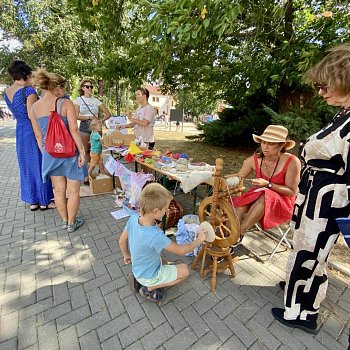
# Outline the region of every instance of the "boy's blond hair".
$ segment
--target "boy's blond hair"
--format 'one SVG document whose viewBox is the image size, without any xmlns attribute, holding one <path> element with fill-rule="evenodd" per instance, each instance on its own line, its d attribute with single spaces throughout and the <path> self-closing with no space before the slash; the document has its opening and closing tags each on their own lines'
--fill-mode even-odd
<svg viewBox="0 0 350 350">
<path fill-rule="evenodd" d="M 145 186 L 141 193 L 139 201 L 140 207 L 140 211 L 142 215 L 151 213 L 155 209 L 162 209 L 168 205 L 173 198 L 172 194 L 165 188 L 161 185 L 157 183 L 152 183 Z"/>
<path fill-rule="evenodd" d="M 90 123 L 90 130 L 93 130 L 95 126 L 99 125 L 100 123 L 102 126 L 102 121 L 98 119 L 93 119 Z"/>
</svg>

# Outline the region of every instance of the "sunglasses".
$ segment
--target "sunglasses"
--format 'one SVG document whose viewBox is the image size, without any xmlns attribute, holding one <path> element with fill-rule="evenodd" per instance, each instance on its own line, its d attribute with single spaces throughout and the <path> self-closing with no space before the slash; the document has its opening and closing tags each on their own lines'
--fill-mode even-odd
<svg viewBox="0 0 350 350">
<path fill-rule="evenodd" d="M 93 89 L 95 87 L 92 85 L 84 85 L 84 87 L 89 89 Z"/>
<path fill-rule="evenodd" d="M 327 85 L 323 83 L 321 84 L 314 82 L 316 83 L 313 83 L 315 90 L 317 91 L 321 90 L 323 93 L 327 93 L 328 87 Z"/>
</svg>

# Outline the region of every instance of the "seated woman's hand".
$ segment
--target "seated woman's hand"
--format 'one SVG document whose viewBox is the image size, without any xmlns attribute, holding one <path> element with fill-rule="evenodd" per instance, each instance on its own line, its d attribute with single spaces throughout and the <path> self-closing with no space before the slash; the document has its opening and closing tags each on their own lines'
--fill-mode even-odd
<svg viewBox="0 0 350 350">
<path fill-rule="evenodd" d="M 255 178 L 257 179 L 252 179 L 252 185 L 255 187 L 261 188 L 266 187 L 269 183 L 268 181 L 262 178 Z"/>
</svg>

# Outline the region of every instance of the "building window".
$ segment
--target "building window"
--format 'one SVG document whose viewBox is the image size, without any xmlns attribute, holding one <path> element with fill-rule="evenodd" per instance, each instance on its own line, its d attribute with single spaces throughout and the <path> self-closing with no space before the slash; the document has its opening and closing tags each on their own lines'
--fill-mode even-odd
<svg viewBox="0 0 350 350">
<path fill-rule="evenodd" d="M 156 100 L 156 98 L 154 97 L 152 97 L 152 102 L 155 102 Z"/>
</svg>

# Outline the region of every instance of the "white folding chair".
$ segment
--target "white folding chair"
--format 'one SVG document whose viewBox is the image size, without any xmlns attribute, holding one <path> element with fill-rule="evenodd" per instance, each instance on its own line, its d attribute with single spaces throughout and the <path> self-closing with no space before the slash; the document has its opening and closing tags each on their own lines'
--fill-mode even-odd
<svg viewBox="0 0 350 350">
<path fill-rule="evenodd" d="M 277 242 L 276 246 L 273 249 L 268 255 L 267 259 L 263 260 L 261 256 L 267 254 L 262 254 L 258 253 L 245 245 L 243 240 L 242 244 L 246 250 L 248 250 L 257 260 L 261 262 L 265 262 L 271 260 L 272 258 L 278 250 L 281 245 L 285 246 L 284 252 L 285 251 L 292 248 L 287 238 L 287 234 L 288 234 L 290 230 L 290 226 L 288 222 L 288 224 L 282 224 L 271 229 L 267 230 L 262 229 L 259 224 L 255 224 L 254 229 L 256 230 Z M 249 230 L 250 232 L 253 228 Z"/>
</svg>

